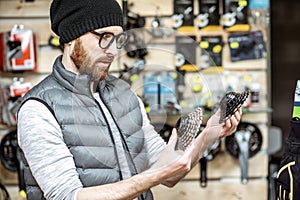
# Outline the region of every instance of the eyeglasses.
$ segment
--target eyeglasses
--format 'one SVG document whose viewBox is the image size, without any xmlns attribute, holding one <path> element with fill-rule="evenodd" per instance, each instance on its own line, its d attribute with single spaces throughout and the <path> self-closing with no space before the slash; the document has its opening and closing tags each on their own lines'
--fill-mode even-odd
<svg viewBox="0 0 300 200">
<path fill-rule="evenodd" d="M 118 49 L 120 49 L 125 46 L 128 40 L 128 35 L 124 32 L 121 33 L 117 35 L 114 35 L 114 34 L 110 32 L 106 32 L 100 33 L 94 31 L 90 31 L 91 33 L 100 37 L 99 40 L 98 44 L 100 48 L 105 49 L 109 47 L 114 41 L 116 38 L 116 45 Z"/>
</svg>

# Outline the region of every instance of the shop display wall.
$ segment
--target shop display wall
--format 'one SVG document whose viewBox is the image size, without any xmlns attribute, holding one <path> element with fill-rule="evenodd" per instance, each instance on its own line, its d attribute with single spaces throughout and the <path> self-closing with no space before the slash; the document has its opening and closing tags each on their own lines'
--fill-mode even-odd
<svg viewBox="0 0 300 200">
<path fill-rule="evenodd" d="M 200 165 L 196 166 L 179 185 L 171 189 L 159 186 L 153 189 L 157 199 L 192 199 L 191 194 L 207 196 L 208 199 L 213 199 L 213 192 L 209 192 L 213 187 L 220 192 L 215 199 L 223 197 L 230 200 L 239 197 L 243 199 L 250 199 L 258 193 L 262 196 L 257 199 L 267 199 L 268 187 L 268 153 L 269 121 L 271 109 L 269 107 L 269 93 L 270 89 L 269 80 L 270 61 L 267 54 L 262 57 L 253 59 L 248 59 L 232 62 L 231 57 L 229 37 L 234 34 L 261 31 L 267 53 L 269 49 L 269 25 L 266 10 L 249 10 L 249 30 L 230 32 L 221 27 L 211 30 L 198 29 L 196 17 L 193 26 L 189 26 L 188 29 L 176 30 L 172 27 L 174 23 L 173 14 L 173 0 L 160 1 L 156 0 L 129 0 L 128 3 L 133 5 L 129 7 L 130 11 L 145 18 L 145 25 L 136 33 L 142 38 L 147 49 L 147 54 L 143 56 L 142 70 L 138 72 L 138 77 L 131 79 L 132 89 L 143 98 L 145 84 L 144 79 L 145 75 L 164 74 L 168 72 L 173 77 L 173 72 L 178 72 L 176 65 L 176 36 L 182 36 L 186 38 L 192 37 L 196 45 L 195 50 L 195 63 L 192 63 L 192 69 L 184 74 L 184 89 L 182 93 L 182 101 L 177 103 L 188 111 L 198 103 L 204 105 L 208 101 L 202 97 L 208 94 L 215 95 L 213 87 L 218 87 L 217 83 L 221 83 L 222 94 L 229 88 L 239 91 L 251 88 L 251 84 L 258 84 L 259 90 L 259 103 L 253 104 L 244 110 L 242 121 L 252 123 L 258 126 L 262 133 L 263 143 L 260 151 L 253 157 L 249 159 L 248 184 L 241 184 L 241 172 L 239 160 L 231 156 L 226 150 L 224 140 L 221 141 L 222 147 L 216 157 L 207 163 L 207 176 L 208 180 L 206 188 L 200 186 Z M 14 77 L 23 77 L 25 82 L 30 82 L 33 86 L 51 72 L 52 64 L 57 56 L 61 53 L 61 49 L 49 45 L 49 38 L 54 35 L 51 31 L 50 27 L 49 12 L 50 0 L 37 0 L 30 2 L 15 0 L 0 0 L 0 32 L 9 31 L 15 24 L 22 25 L 36 33 L 37 45 L 37 60 L 38 66 L 36 71 L 14 72 L 0 72 L 0 85 L 11 85 Z M 209 69 L 203 70 L 202 65 L 201 51 L 204 47 L 200 44 L 205 36 L 210 37 L 217 36 L 222 38 L 221 48 L 222 65 L 210 64 Z M 136 57 L 129 57 L 123 50 L 111 66 L 111 72 L 119 76 L 120 72 L 124 72 L 125 65 L 132 67 L 140 60 Z M 173 126 L 182 113 L 169 113 L 167 109 L 162 112 L 150 112 L 151 119 L 154 123 L 162 120 Z M 0 181 L 11 184 L 17 183 L 16 175 L 8 171 L 1 166 L 0 171 Z M 158 16 L 165 30 L 165 37 L 155 37 L 153 30 L 153 22 Z M 15 127 L 3 123 L 0 127 L 0 137 L 6 134 L 8 130 Z M 193 13 L 195 17 L 199 14 L 199 2 L 195 0 Z M 174 96 L 178 101 L 178 85 L 176 85 Z M 217 99 L 210 99 L 209 102 L 215 103 L 219 101 L 220 95 Z M 213 112 L 207 111 L 205 115 L 207 119 Z M 233 188 L 227 187 L 227 183 L 234 186 Z M 122 6 L 122 0 L 118 1 Z M 200 89 L 196 88 L 199 83 Z M 258 13 L 260 17 L 254 15 Z"/>
</svg>

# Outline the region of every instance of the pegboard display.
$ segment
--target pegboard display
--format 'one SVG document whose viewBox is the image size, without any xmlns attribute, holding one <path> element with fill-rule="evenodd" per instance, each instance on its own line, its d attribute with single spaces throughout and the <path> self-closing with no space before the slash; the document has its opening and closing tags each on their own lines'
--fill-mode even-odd
<svg viewBox="0 0 300 200">
<path fill-rule="evenodd" d="M 229 1 L 234 5 L 234 10 L 227 9 L 229 0 L 219 1 L 203 1 L 199 0 L 185 1 L 168 0 L 164 1 L 154 0 L 128 0 L 129 11 L 134 14 L 131 23 L 143 23 L 133 25 L 141 27 L 135 30 L 127 30 L 134 33 L 137 39 L 132 43 L 134 51 L 131 57 L 126 49 L 120 52 L 111 66 L 111 73 L 117 76 L 123 75 L 132 86 L 133 91 L 143 98 L 148 97 L 153 104 L 162 103 L 160 112 L 149 113 L 153 123 L 163 121 L 173 127 L 182 113 L 175 111 L 182 109 L 183 113 L 193 110 L 197 106 L 205 107 L 203 124 L 214 110 L 214 105 L 216 105 L 227 91 L 237 91 L 250 90 L 251 94 L 247 100 L 242 121 L 254 123 L 259 127 L 262 133 L 263 143 L 260 152 L 249 160 L 249 168 L 248 175 L 250 179 L 259 179 L 265 186 L 267 182 L 268 170 L 268 155 L 266 154 L 267 146 L 270 109 L 269 104 L 269 93 L 270 89 L 269 80 L 270 64 L 268 52 L 269 48 L 269 25 L 267 17 L 268 9 L 254 9 L 249 6 L 248 1 Z M 11 85 L 14 77 L 22 77 L 24 81 L 35 85 L 52 71 L 52 65 L 55 59 L 62 51 L 48 40 L 56 35 L 50 30 L 49 10 L 51 0 L 37 0 L 30 2 L 15 0 L 0 0 L 0 33 L 10 31 L 15 24 L 20 24 L 36 33 L 37 57 L 37 67 L 35 71 L 27 71 L 23 73 L 5 72 L 0 72 L 0 86 L 5 87 Z M 216 158 L 208 162 L 208 179 L 217 180 L 230 179 L 239 180 L 241 175 L 239 160 L 229 155 L 224 146 L 224 141 L 222 141 L 220 151 Z M 185 179 L 198 181 L 200 176 L 198 165 Z M 234 27 L 229 28 L 228 22 L 224 26 L 224 20 L 239 18 Z M 159 83 L 162 93 L 157 96 L 157 91 L 153 93 L 153 88 L 157 89 Z M 178 27 L 174 28 L 174 23 L 180 23 L 180 19 L 187 20 Z M 4 124 L 0 126 L 3 131 L 8 127 Z M 233 15 L 226 15 L 227 11 Z M 123 2 L 118 0 L 122 7 Z M 168 110 L 171 106 L 173 111 Z"/>
</svg>

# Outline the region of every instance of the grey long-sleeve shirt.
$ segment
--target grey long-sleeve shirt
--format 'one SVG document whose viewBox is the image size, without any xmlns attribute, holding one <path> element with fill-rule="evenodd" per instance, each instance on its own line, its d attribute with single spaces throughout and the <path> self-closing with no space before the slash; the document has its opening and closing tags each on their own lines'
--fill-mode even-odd
<svg viewBox="0 0 300 200">
<path fill-rule="evenodd" d="M 64 199 L 68 200 L 72 200 L 76 199 L 78 190 L 83 187 L 76 170 L 72 155 L 64 142 L 62 133 L 58 123 L 45 105 L 35 100 L 29 100 L 21 108 L 18 115 L 18 142 L 26 157 L 33 175 L 44 193 L 46 199 L 51 199 L 60 200 Z M 139 99 L 143 117 L 143 129 L 145 133 L 145 145 L 142 153 L 146 153 L 149 165 L 149 168 L 157 159 L 159 154 L 166 144 L 156 132 L 150 123 L 145 111 L 141 100 Z M 106 108 L 98 97 L 98 94 L 95 94 L 95 98 L 99 101 L 100 105 L 104 109 L 111 127 L 115 127 L 114 123 Z M 127 168 L 126 162 L 122 162 L 126 164 L 122 166 L 123 174 L 128 179 L 129 175 Z M 146 161 L 140 160 L 137 164 L 143 165 Z M 122 142 L 117 138 L 116 138 L 116 143 Z M 117 150 L 122 154 L 122 148 Z M 116 136 L 120 134 L 115 134 Z"/>
</svg>

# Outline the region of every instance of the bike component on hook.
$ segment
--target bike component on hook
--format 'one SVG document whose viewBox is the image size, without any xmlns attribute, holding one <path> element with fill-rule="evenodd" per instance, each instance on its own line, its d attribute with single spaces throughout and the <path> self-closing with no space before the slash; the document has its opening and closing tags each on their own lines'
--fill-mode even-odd
<svg viewBox="0 0 300 200">
<path fill-rule="evenodd" d="M 207 159 L 206 157 L 202 157 L 199 162 L 200 164 L 200 186 L 202 187 L 206 187 L 207 185 Z"/>
<path fill-rule="evenodd" d="M 190 145 L 193 140 L 197 135 L 199 133 L 201 124 L 202 124 L 202 120 L 203 116 L 201 107 L 198 107 L 192 112 L 179 118 L 175 126 L 177 128 L 178 134 L 178 140 L 176 145 L 176 149 L 184 150 Z"/>
<path fill-rule="evenodd" d="M 155 17 L 151 24 L 152 30 L 151 32 L 153 36 L 158 38 L 162 38 L 164 34 L 163 33 L 160 28 L 161 26 L 161 22 L 158 16 L 155 16 Z"/>
<path fill-rule="evenodd" d="M 173 19 L 174 23 L 172 26 L 174 29 L 178 29 L 181 25 L 182 26 L 184 18 L 183 14 L 176 14 L 172 16 L 172 21 Z"/>
<path fill-rule="evenodd" d="M 232 116 L 243 104 L 246 100 L 250 93 L 251 92 L 247 90 L 240 93 L 236 92 L 230 92 L 226 93 L 224 97 L 221 99 L 220 104 L 221 114 L 219 122 L 220 124 L 224 122 Z"/>
<path fill-rule="evenodd" d="M 246 17 L 245 16 L 243 13 L 243 9 L 246 7 L 242 6 L 237 7 L 233 12 L 231 12 L 225 13 L 221 18 L 221 22 L 223 26 L 230 27 L 234 25 L 235 23 L 236 25 L 237 19 L 242 20 Z"/>
<path fill-rule="evenodd" d="M 18 166 L 17 153 L 16 153 L 18 146 L 17 141 L 17 137 L 16 130 L 15 130 L 6 134 L 2 139 L 0 145 L 0 159 L 4 167 L 9 170 L 13 172 L 17 172 L 17 164 Z"/>
<path fill-rule="evenodd" d="M 189 15 L 190 15 L 190 14 L 193 10 L 193 8 L 189 6 L 189 7 L 186 8 L 183 12 L 184 13 L 175 14 L 171 17 L 174 22 L 172 26 L 174 29 L 178 29 L 180 27 L 184 24 L 185 17 Z"/>
<path fill-rule="evenodd" d="M 214 159 L 216 155 L 220 152 L 221 148 L 221 141 L 219 140 L 217 140 L 205 151 L 203 156 L 200 160 L 199 162 L 200 164 L 200 186 L 202 187 L 206 187 L 207 185 L 207 162 Z"/>
<path fill-rule="evenodd" d="M 126 0 L 122 0 L 122 5 L 123 15 L 124 23 L 124 27 L 127 28 L 128 20 L 128 11 L 129 13 L 128 8 L 128 1 Z"/>
<path fill-rule="evenodd" d="M 124 68 L 121 72 L 119 78 L 125 81 L 130 84 L 131 84 L 139 77 L 140 71 L 141 73 L 144 69 L 145 65 L 145 59 L 137 59 L 133 65 L 134 66 L 130 67 L 125 63 L 124 64 Z"/>
<path fill-rule="evenodd" d="M 124 21 L 124 29 L 127 30 L 144 27 L 146 22 L 146 21 L 145 17 L 139 15 L 139 14 L 131 12 L 129 8 L 130 7 L 131 7 L 135 4 L 131 3 L 129 5 L 127 0 L 122 0 L 122 5 Z"/>
<path fill-rule="evenodd" d="M 196 19 L 198 23 L 198 28 L 206 27 L 209 23 L 209 17 L 208 13 L 203 13 L 205 14 L 199 14 L 196 18 Z"/>
<path fill-rule="evenodd" d="M 183 64 L 187 61 L 186 60 L 183 54 L 181 53 L 176 53 L 174 57 L 175 57 L 175 66 L 177 67 L 181 67 L 179 66 L 185 65 Z"/>
<path fill-rule="evenodd" d="M 137 32 L 141 30 L 138 29 L 134 30 L 128 31 L 129 38 L 127 44 L 125 45 L 125 49 L 128 57 L 135 58 L 144 59 L 144 58 L 148 53 L 148 51 L 145 43 L 143 39 L 139 34 L 139 33 Z"/>
<path fill-rule="evenodd" d="M 17 172 L 18 174 L 19 188 L 19 192 L 22 197 L 26 196 L 26 189 L 24 177 L 24 167 L 21 161 L 21 155 L 20 149 L 18 145 L 17 138 L 17 130 L 12 130 L 3 137 L 0 144 L 0 158 L 1 162 L 5 168 L 13 172 Z"/>
<path fill-rule="evenodd" d="M 150 34 L 155 38 L 165 38 L 175 33 L 175 31 L 165 27 L 161 19 L 157 13 L 155 17 L 151 24 L 151 29 Z M 157 10 L 159 10 L 159 7 L 157 7 Z"/>
<path fill-rule="evenodd" d="M 202 13 L 197 16 L 196 19 L 198 23 L 198 28 L 202 28 L 208 26 L 210 22 L 210 17 L 211 19 L 211 21 L 216 21 L 216 19 L 213 19 L 217 17 L 214 17 L 218 11 L 215 10 L 217 10 L 217 6 L 215 5 L 208 8 L 207 7 L 207 11 L 206 13 Z"/>
<path fill-rule="evenodd" d="M 136 57 L 140 59 L 143 59 L 148 53 L 145 42 L 141 36 L 139 36 L 137 29 L 141 28 L 145 26 L 146 21 L 145 17 L 143 17 L 136 13 L 130 12 L 129 7 L 133 6 L 133 3 L 132 3 L 128 5 L 128 4 L 127 0 L 123 0 L 122 2 L 124 19 L 125 29 L 127 32 L 129 39 L 128 43 L 126 44 L 124 49 L 126 50 L 128 56 L 132 58 Z"/>
<path fill-rule="evenodd" d="M 0 200 L 11 200 L 10 196 L 5 186 L 0 182 Z"/>
<path fill-rule="evenodd" d="M 207 1 L 201 0 L 198 5 L 199 13 L 197 17 L 196 18 L 196 23 L 199 29 L 216 26 L 213 28 L 217 28 L 220 24 L 219 22 L 220 20 L 220 12 L 219 14 L 220 6 L 220 2 L 218 1 L 212 0 L 214 1 Z"/>
<path fill-rule="evenodd" d="M 246 122 L 240 122 L 235 133 L 225 138 L 225 143 L 226 149 L 229 153 L 231 155 L 234 157 L 239 159 L 241 171 L 241 182 L 245 185 L 248 181 L 248 159 L 252 157 L 257 154 L 260 150 L 262 145 L 263 140 L 261 131 L 260 130 L 255 124 Z"/>
</svg>

